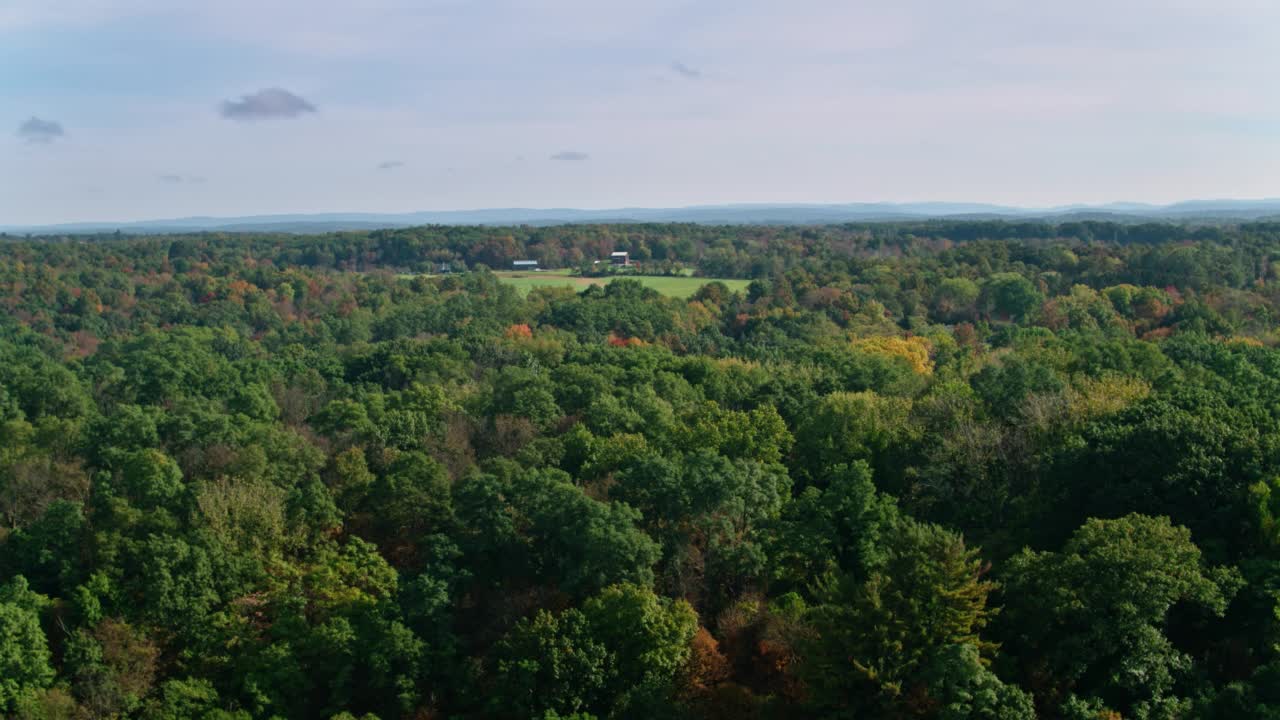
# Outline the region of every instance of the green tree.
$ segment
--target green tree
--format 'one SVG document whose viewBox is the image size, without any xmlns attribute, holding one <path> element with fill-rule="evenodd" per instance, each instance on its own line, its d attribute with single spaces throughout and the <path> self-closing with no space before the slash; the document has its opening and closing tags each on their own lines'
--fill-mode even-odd
<svg viewBox="0 0 1280 720">
<path fill-rule="evenodd" d="M 1025 551 L 1011 559 L 1001 576 L 1006 609 L 998 624 L 1007 657 L 1018 658 L 1018 664 L 1044 706 L 1054 707 L 1072 693 L 1082 698 L 1095 698 L 1127 715 L 1161 717 L 1184 712 L 1190 700 L 1178 695 L 1178 686 L 1191 668 L 1191 658 L 1163 634 L 1169 612 L 1175 604 L 1197 605 L 1220 616 L 1241 584 L 1237 571 L 1206 568 L 1187 528 L 1172 525 L 1168 519 L 1130 515 L 1114 520 L 1088 520 L 1058 553 Z"/>
<path fill-rule="evenodd" d="M 939 319 L 952 322 L 964 319 L 971 319 L 973 311 L 979 298 L 980 292 L 978 285 L 971 280 L 964 278 L 948 278 L 939 284 L 933 295 L 933 308 Z"/>
<path fill-rule="evenodd" d="M 50 605 L 47 598 L 29 590 L 25 579 L 18 575 L 0 588 L 0 710 L 12 712 L 23 695 L 48 687 L 53 681 L 55 674 L 46 636 L 40 624 L 40 614 Z"/>
<path fill-rule="evenodd" d="M 412 563 L 418 544 L 430 534 L 447 530 L 452 517 L 450 480 L 444 468 L 432 458 L 421 452 L 406 452 L 398 455 L 384 474 L 373 484 L 363 507 L 369 515 L 379 545 L 402 564 Z"/>
<path fill-rule="evenodd" d="M 542 576 L 555 582 L 563 590 L 580 598 L 618 582 L 634 582 L 647 585 L 653 582 L 652 568 L 659 558 L 660 547 L 637 526 L 642 515 L 625 503 L 596 501 L 572 484 L 564 474 L 554 471 L 520 473 L 512 489 L 513 504 L 527 519 L 527 532 L 534 560 Z"/>
<path fill-rule="evenodd" d="M 628 716 L 633 716 L 647 707 L 661 706 L 673 694 L 676 675 L 690 657 L 692 641 L 698 629 L 697 614 L 685 601 L 661 598 L 648 589 L 634 584 L 612 585 L 586 601 L 582 610 L 593 637 L 608 650 L 611 673 L 604 690 L 613 700 L 612 706 L 633 707 Z"/>
<path fill-rule="evenodd" d="M 130 499 L 140 507 L 151 508 L 165 505 L 175 499 L 184 488 L 181 470 L 175 461 L 158 450 L 146 449 L 132 452 L 124 459 L 123 468 L 121 472 L 123 486 Z"/>
<path fill-rule="evenodd" d="M 972 646 L 974 653 L 995 648 L 978 636 L 991 616 L 986 600 L 994 585 L 984 578 L 985 568 L 974 549 L 967 548 L 960 536 L 940 527 L 902 519 L 884 539 L 884 553 L 863 580 L 851 575 L 830 576 L 817 586 L 815 604 L 804 616 L 808 632 L 802 636 L 799 674 L 809 688 L 810 705 L 823 717 L 841 718 L 908 711 L 912 694 L 927 690 L 930 682 L 923 672 L 933 663 L 947 663 L 939 655 L 955 645 Z"/>
<path fill-rule="evenodd" d="M 979 303 L 984 312 L 1012 319 L 1022 319 L 1041 306 L 1044 300 L 1043 294 L 1026 278 L 1019 274 L 1006 272 L 991 274 L 983 284 Z"/>
<path fill-rule="evenodd" d="M 217 690 L 209 680 L 191 679 L 172 679 L 161 684 L 155 696 L 147 703 L 141 715 L 146 720 L 248 720 L 251 716 L 245 711 L 230 711 L 224 710 Z"/>
<path fill-rule="evenodd" d="M 608 651 L 593 635 L 586 618 L 580 611 L 571 608 L 557 615 L 542 610 L 521 621 L 498 642 L 491 652 L 493 680 L 487 691 L 489 695 L 487 706 L 494 717 L 515 718 L 539 718 L 548 713 L 570 714 L 597 707 L 612 670 Z"/>
<path fill-rule="evenodd" d="M 936 720 L 1036 720 L 1036 715 L 1031 696 L 1016 686 L 1002 682 L 985 664 L 976 645 L 970 644 L 955 644 L 941 648 L 923 670 L 921 677 L 924 684 L 923 705 L 928 708 L 936 707 Z"/>
<path fill-rule="evenodd" d="M 814 579 L 833 573 L 843 573 L 862 578 L 883 562 L 885 535 L 892 533 L 901 516 L 892 497 L 877 492 L 866 462 L 833 467 L 824 479 L 826 487 L 810 486 L 786 504 L 770 535 L 769 550 L 774 576 L 787 587 L 800 587 Z"/>
<path fill-rule="evenodd" d="M 795 455 L 809 482 L 815 482 L 830 468 L 865 460 L 870 465 L 879 481 L 891 488 L 901 479 L 903 462 L 915 440 L 915 430 L 909 422 L 912 404 L 909 399 L 885 396 L 868 391 L 856 393 L 837 392 L 821 398 L 816 405 L 808 410 L 796 431 Z"/>
<path fill-rule="evenodd" d="M 77 631 L 67 643 L 66 664 L 73 681 L 72 689 L 82 707 L 95 717 L 114 717 L 135 712 L 150 691 L 155 680 L 159 649 L 132 626 L 119 620 L 109 619 L 99 623 L 90 630 Z"/>
</svg>

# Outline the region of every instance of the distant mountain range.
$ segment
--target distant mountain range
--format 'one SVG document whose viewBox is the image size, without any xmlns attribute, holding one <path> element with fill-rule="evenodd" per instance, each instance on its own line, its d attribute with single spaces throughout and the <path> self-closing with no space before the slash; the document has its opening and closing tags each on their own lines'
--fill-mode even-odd
<svg viewBox="0 0 1280 720">
<path fill-rule="evenodd" d="M 1173 222 L 1228 222 L 1280 218 L 1280 199 L 1229 200 L 1195 200 L 1166 205 L 1120 202 L 1097 205 L 1071 205 L 1046 208 L 1029 208 L 977 203 L 945 203 L 753 204 L 707 205 L 676 208 L 626 208 L 591 210 L 564 208 L 542 209 L 510 208 L 446 211 L 430 211 L 394 214 L 360 213 L 291 214 L 232 217 L 195 217 L 129 222 L 85 222 L 37 226 L 5 225 L 0 217 L 0 231 L 12 235 L 86 234 L 118 231 L 133 234 L 204 232 L 270 232 L 309 233 L 432 225 L 544 225 L 594 223 L 666 222 L 712 224 L 808 224 L 945 219 L 968 220 L 1106 220 L 1120 222 L 1168 221 Z"/>
</svg>

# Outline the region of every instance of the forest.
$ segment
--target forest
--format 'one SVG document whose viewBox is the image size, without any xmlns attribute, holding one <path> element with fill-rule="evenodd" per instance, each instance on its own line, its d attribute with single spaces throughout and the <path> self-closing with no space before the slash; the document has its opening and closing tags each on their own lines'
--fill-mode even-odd
<svg viewBox="0 0 1280 720">
<path fill-rule="evenodd" d="M 552 227 L 435 227 L 324 234 L 0 237 L 0 716 L 36 720 L 95 718 L 413 720 L 691 719 L 1083 720 L 1280 719 L 1280 222 L 1213 225 L 938 221 L 834 226 L 579 225 Z M 535 288 L 523 296 L 492 273 L 526 257 L 548 268 L 584 268 L 620 249 L 653 271 L 750 280 L 741 292 L 712 280 L 687 299 L 668 298 L 628 277 L 585 288 Z"/>
</svg>

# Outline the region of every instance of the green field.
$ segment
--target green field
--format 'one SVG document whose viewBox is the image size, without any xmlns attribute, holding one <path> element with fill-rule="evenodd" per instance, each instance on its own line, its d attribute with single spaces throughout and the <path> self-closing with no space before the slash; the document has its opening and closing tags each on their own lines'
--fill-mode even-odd
<svg viewBox="0 0 1280 720">
<path fill-rule="evenodd" d="M 512 285 L 518 289 L 522 295 L 527 295 L 530 290 L 539 287 L 571 287 L 579 291 L 593 284 L 605 285 L 613 279 L 609 277 L 595 278 L 587 278 L 570 275 L 571 270 L 563 269 L 538 272 L 514 271 L 495 272 L 495 274 L 501 281 Z M 639 281 L 643 284 L 669 297 L 686 298 L 692 295 L 701 287 L 710 282 L 718 281 L 724 283 L 732 291 L 744 290 L 749 285 L 749 280 L 690 277 L 653 276 L 625 276 Z"/>
<path fill-rule="evenodd" d="M 580 290 L 594 284 L 604 285 L 614 279 L 610 277 L 592 278 L 581 277 L 570 275 L 570 270 L 552 270 L 539 272 L 501 272 L 495 273 L 501 281 L 513 285 L 524 295 L 534 288 L 541 287 L 570 287 Z M 690 277 L 656 276 L 637 276 L 625 276 L 639 281 L 643 284 L 669 297 L 686 298 L 692 295 L 705 284 L 716 281 L 722 282 L 732 291 L 744 290 L 749 284 L 749 280 Z"/>
</svg>

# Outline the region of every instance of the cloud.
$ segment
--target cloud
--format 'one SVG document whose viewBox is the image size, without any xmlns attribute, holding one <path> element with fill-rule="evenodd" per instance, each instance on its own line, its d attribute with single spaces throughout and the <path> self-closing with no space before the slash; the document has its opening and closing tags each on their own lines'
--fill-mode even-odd
<svg viewBox="0 0 1280 720">
<path fill-rule="evenodd" d="M 305 99 L 281 88 L 266 88 L 252 94 L 242 96 L 239 101 L 227 100 L 222 103 L 220 110 L 223 117 L 240 121 L 250 121 L 275 118 L 293 118 L 303 114 L 316 112 L 317 108 Z"/>
<path fill-rule="evenodd" d="M 18 136 L 30 143 L 49 143 L 65 135 L 63 127 L 57 122 L 46 120 L 33 116 L 20 125 L 17 131 Z"/>
<path fill-rule="evenodd" d="M 159 182 L 170 185 L 189 184 L 205 183 L 205 178 L 197 176 L 187 176 L 175 174 L 165 174 L 158 176 Z"/>
<path fill-rule="evenodd" d="M 689 66 L 679 61 L 673 61 L 670 67 L 672 71 L 685 78 L 690 79 L 698 79 L 702 78 L 703 74 L 701 70 Z"/>
<path fill-rule="evenodd" d="M 564 150 L 556 153 L 550 156 L 550 160 L 576 162 L 588 160 L 590 156 L 584 152 L 568 150 Z"/>
<path fill-rule="evenodd" d="M 379 163 L 376 167 L 380 170 L 389 170 L 404 167 L 405 163 L 397 160 L 387 160 Z"/>
</svg>

